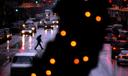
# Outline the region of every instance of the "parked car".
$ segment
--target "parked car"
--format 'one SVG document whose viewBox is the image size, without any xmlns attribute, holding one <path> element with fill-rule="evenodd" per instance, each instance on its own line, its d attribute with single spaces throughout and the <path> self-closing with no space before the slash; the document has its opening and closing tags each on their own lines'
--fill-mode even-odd
<svg viewBox="0 0 128 76">
<path fill-rule="evenodd" d="M 37 52 L 25 52 L 23 53 L 16 53 L 12 59 L 11 63 L 10 72 L 10 76 L 31 76 L 32 71 L 33 61 L 34 58 L 38 57 L 37 54 Z"/>
<path fill-rule="evenodd" d="M 4 29 L 0 29 L 0 43 L 3 43 L 7 41 L 7 40 L 11 40 L 12 38 L 12 33 L 11 33 L 9 28 L 2 28 Z"/>
<path fill-rule="evenodd" d="M 120 65 L 118 66 L 123 65 L 128 65 L 128 49 L 124 49 L 126 50 L 120 50 L 122 51 L 118 54 L 117 59 L 117 65 Z"/>
<path fill-rule="evenodd" d="M 117 41 L 112 44 L 112 48 L 111 55 L 112 59 L 116 59 L 116 56 L 118 56 L 120 52 L 124 49 L 128 49 L 128 44 L 126 40 L 119 40 Z"/>
</svg>

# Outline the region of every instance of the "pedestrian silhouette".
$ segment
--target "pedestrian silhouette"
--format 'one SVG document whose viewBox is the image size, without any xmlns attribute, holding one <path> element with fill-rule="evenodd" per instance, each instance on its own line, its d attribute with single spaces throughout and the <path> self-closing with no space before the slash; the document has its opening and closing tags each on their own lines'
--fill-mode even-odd
<svg viewBox="0 0 128 76">
<path fill-rule="evenodd" d="M 41 39 L 41 35 L 39 35 L 39 37 L 38 35 L 36 39 L 37 41 L 37 45 L 35 46 L 35 50 L 38 46 L 38 44 L 41 48 L 42 50 L 43 48 L 41 44 L 41 42 L 43 42 Z"/>
</svg>

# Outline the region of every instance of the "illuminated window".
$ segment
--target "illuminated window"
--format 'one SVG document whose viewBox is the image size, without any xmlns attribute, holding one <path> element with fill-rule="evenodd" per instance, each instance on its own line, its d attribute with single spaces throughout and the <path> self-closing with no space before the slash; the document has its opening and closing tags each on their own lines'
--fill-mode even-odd
<svg viewBox="0 0 128 76">
<path fill-rule="evenodd" d="M 100 16 L 96 16 L 96 21 L 99 22 L 101 21 L 101 17 Z"/>
<path fill-rule="evenodd" d="M 83 59 L 84 62 L 86 62 L 90 59 L 89 58 L 88 56 L 84 56 Z"/>
<path fill-rule="evenodd" d="M 49 76 L 51 75 L 51 71 L 50 70 L 46 70 L 46 75 Z"/>
<path fill-rule="evenodd" d="M 66 36 L 66 32 L 67 31 L 63 30 L 60 32 L 61 36 Z"/>
<path fill-rule="evenodd" d="M 92 16 L 91 15 L 91 14 L 88 10 L 86 13 L 85 11 L 85 16 L 88 17 Z"/>
<path fill-rule="evenodd" d="M 55 64 L 56 60 L 53 58 L 51 58 L 50 61 L 51 64 Z"/>
<path fill-rule="evenodd" d="M 71 46 L 74 47 L 78 44 L 77 43 L 76 41 L 71 41 Z"/>
<path fill-rule="evenodd" d="M 77 58 L 74 59 L 74 64 L 79 64 L 79 59 Z"/>
</svg>

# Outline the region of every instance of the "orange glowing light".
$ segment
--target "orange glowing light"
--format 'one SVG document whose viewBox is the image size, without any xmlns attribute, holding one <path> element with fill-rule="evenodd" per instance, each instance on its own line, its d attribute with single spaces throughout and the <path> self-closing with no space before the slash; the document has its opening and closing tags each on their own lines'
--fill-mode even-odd
<svg viewBox="0 0 128 76">
<path fill-rule="evenodd" d="M 53 58 L 51 58 L 50 61 L 51 64 L 55 64 L 56 60 Z"/>
<path fill-rule="evenodd" d="M 34 73 L 32 73 L 31 76 L 36 76 L 36 74 Z"/>
<path fill-rule="evenodd" d="M 74 60 L 74 64 L 79 64 L 79 62 L 80 62 L 78 58 L 77 58 L 75 59 Z"/>
<path fill-rule="evenodd" d="M 66 36 L 66 32 L 67 31 L 63 30 L 60 32 L 61 36 Z"/>
<path fill-rule="evenodd" d="M 85 11 L 85 16 L 88 17 L 92 16 L 91 15 L 91 14 L 88 10 L 86 13 Z"/>
<path fill-rule="evenodd" d="M 46 70 L 46 75 L 50 76 L 51 74 L 51 70 Z"/>
<path fill-rule="evenodd" d="M 99 22 L 101 21 L 101 17 L 100 16 L 96 16 L 96 21 Z"/>
<path fill-rule="evenodd" d="M 84 56 L 83 59 L 84 62 L 86 62 L 90 59 L 89 58 L 88 56 Z"/>
<path fill-rule="evenodd" d="M 113 46 L 113 50 L 116 50 L 118 48 L 114 47 Z"/>
<path fill-rule="evenodd" d="M 77 43 L 76 41 L 71 41 L 71 46 L 74 47 L 78 44 Z"/>
</svg>

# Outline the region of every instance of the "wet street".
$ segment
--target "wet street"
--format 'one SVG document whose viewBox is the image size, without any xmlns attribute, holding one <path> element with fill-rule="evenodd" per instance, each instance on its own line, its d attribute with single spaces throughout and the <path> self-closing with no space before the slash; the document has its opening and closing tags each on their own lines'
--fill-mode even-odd
<svg viewBox="0 0 128 76">
<path fill-rule="evenodd" d="M 0 45 L 0 59 L 1 57 L 0 61 L 0 65 L 1 63 L 0 68 L 1 66 L 0 71 L 0 76 L 10 76 L 10 65 L 11 63 L 9 61 L 10 58 L 14 56 L 13 55 L 17 52 L 24 52 L 28 51 L 30 52 L 37 51 L 43 53 L 43 51 L 44 51 L 46 46 L 47 42 L 54 39 L 57 32 L 57 29 L 56 29 L 52 31 L 45 31 L 41 28 L 39 29 L 38 29 L 36 34 L 32 36 L 23 36 L 17 35 L 13 36 L 12 40 L 11 41 L 7 41 L 6 43 Z M 36 41 L 36 37 L 41 34 L 42 35 L 42 39 L 43 43 L 41 43 L 44 48 L 44 50 L 42 51 L 40 47 L 38 45 L 37 50 L 34 49 L 34 46 L 35 48 L 37 42 Z"/>
<path fill-rule="evenodd" d="M 0 45 L 0 57 L 1 55 L 0 64 L 0 68 L 1 66 L 0 72 L 0 76 L 10 76 L 10 64 L 9 59 L 17 52 L 22 52 L 29 51 L 29 52 L 33 51 L 38 51 L 43 53 L 44 51 L 48 41 L 54 39 L 57 32 L 57 29 L 56 29 L 52 31 L 45 31 L 41 28 L 39 29 L 38 29 L 36 34 L 32 36 L 26 36 L 14 35 L 11 41 L 7 41 L 6 43 Z M 103 48 L 100 54 L 99 58 L 99 62 L 97 67 L 91 71 L 90 76 L 128 76 L 128 67 L 117 66 L 117 65 L 116 61 L 112 61 L 111 58 L 111 45 L 109 44 L 105 44 L 104 43 Z M 44 48 L 43 52 L 42 50 L 41 52 L 40 47 L 37 48 L 37 50 L 34 50 L 34 48 L 36 44 L 36 37 L 41 34 L 42 36 L 42 41 L 43 41 L 42 45 Z"/>
</svg>

